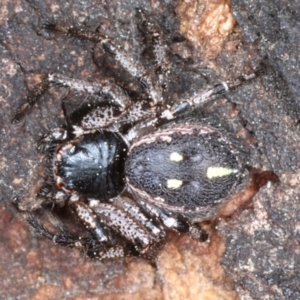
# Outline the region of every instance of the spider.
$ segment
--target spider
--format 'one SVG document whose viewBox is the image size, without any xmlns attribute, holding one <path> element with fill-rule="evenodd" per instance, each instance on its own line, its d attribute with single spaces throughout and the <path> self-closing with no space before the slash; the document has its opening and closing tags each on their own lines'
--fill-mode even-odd
<svg viewBox="0 0 300 300">
<path fill-rule="evenodd" d="M 142 91 L 139 101 L 133 101 L 123 88 L 110 81 L 92 82 L 71 78 L 57 73 L 50 73 L 29 92 L 24 102 L 17 111 L 13 119 L 14 123 L 18 122 L 42 96 L 50 86 L 60 85 L 73 90 L 93 95 L 95 100 L 88 105 L 88 109 L 75 111 L 76 120 L 68 115 L 64 109 L 66 125 L 52 130 L 42 136 L 38 148 L 47 158 L 47 170 L 44 183 L 36 195 L 35 204 L 29 209 L 23 209 L 21 200 L 14 200 L 17 209 L 37 232 L 61 246 L 80 248 L 90 257 L 100 259 L 139 256 L 149 258 L 154 257 L 164 244 L 167 230 L 174 230 L 181 233 L 189 232 L 193 238 L 205 239 L 205 232 L 201 229 L 199 222 L 210 218 L 227 199 L 238 190 L 247 175 L 247 171 L 240 145 L 233 136 L 200 120 L 195 111 L 214 96 L 222 93 L 241 84 L 242 79 L 228 84 L 224 82 L 171 105 L 166 104 L 162 95 L 162 90 L 168 76 L 168 54 L 157 24 L 142 19 L 144 31 L 151 37 L 153 54 L 155 61 L 155 70 L 148 70 L 140 64 L 136 62 L 110 39 L 100 33 L 53 23 L 46 24 L 45 28 L 70 36 L 100 44 L 105 52 L 111 57 L 140 84 Z M 50 229 L 38 214 L 39 210 L 46 209 L 54 213 L 54 208 L 58 211 L 67 207 L 85 228 L 72 233 L 58 214 L 59 224 Z"/>
</svg>

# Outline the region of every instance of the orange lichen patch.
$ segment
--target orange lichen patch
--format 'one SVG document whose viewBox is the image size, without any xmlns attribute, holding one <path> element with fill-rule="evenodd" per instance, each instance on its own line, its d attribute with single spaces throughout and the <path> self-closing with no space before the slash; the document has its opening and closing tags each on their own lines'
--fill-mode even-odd
<svg viewBox="0 0 300 300">
<path fill-rule="evenodd" d="M 230 1 L 226 0 L 209 0 L 205 1 L 193 0 L 182 0 L 176 9 L 176 12 L 180 21 L 180 32 L 189 40 L 194 43 L 195 47 L 199 50 L 199 55 L 204 59 L 212 59 L 216 57 L 222 49 L 222 45 L 232 30 L 235 24 L 235 20 L 232 14 Z"/>
<path fill-rule="evenodd" d="M 214 232 L 211 236 L 211 241 L 202 244 L 192 239 L 186 235 L 167 243 L 159 258 L 157 263 L 158 271 L 162 284 L 163 299 L 185 299 L 190 300 L 195 299 L 214 300 L 212 299 L 225 300 L 234 300 L 238 298 L 228 278 L 220 264 L 221 259 L 225 250 L 222 240 L 218 233 Z"/>
<path fill-rule="evenodd" d="M 159 299 L 161 298 L 159 286 L 155 284 L 155 270 L 147 261 L 143 260 L 138 260 L 135 258 L 127 260 L 126 269 L 126 277 L 124 274 L 120 274 L 113 279 L 111 283 L 120 293 L 124 297 L 120 297 L 120 299 Z M 117 299 L 112 297 L 107 299 Z M 128 295 L 125 298 L 124 295 Z"/>
<path fill-rule="evenodd" d="M 64 298 L 63 292 L 61 291 L 59 287 L 52 285 L 48 284 L 50 285 L 45 285 L 40 288 L 31 299 L 36 300 L 43 300 L 62 299 Z"/>
</svg>

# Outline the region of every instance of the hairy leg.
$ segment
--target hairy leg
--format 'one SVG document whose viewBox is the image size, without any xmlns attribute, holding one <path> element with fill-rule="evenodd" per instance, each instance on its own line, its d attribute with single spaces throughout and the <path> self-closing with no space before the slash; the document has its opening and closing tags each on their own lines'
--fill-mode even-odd
<svg viewBox="0 0 300 300">
<path fill-rule="evenodd" d="M 73 37 L 101 44 L 105 52 L 111 55 L 121 66 L 124 69 L 136 79 L 141 85 L 143 87 L 149 98 L 149 103 L 153 106 L 163 101 L 160 86 L 156 82 L 155 78 L 141 65 L 135 62 L 130 55 L 129 55 L 120 47 L 114 44 L 112 41 L 102 34 L 98 32 L 94 32 L 78 28 L 65 26 L 57 24 L 51 24 L 49 23 L 44 25 L 44 27 L 50 30 L 57 31 Z"/>
<path fill-rule="evenodd" d="M 234 89 L 242 84 L 246 81 L 256 78 L 257 74 L 261 73 L 261 70 L 258 71 L 248 76 L 241 76 L 240 78 L 227 82 L 222 82 L 209 89 L 203 91 L 195 94 L 189 98 L 184 100 L 179 103 L 174 104 L 173 107 L 167 109 L 162 112 L 159 118 L 162 119 L 171 120 L 181 115 L 187 111 L 194 110 L 213 100 L 215 96 L 220 95 Z"/>
<path fill-rule="evenodd" d="M 158 246 L 164 237 L 164 232 L 156 226 L 143 215 L 139 208 L 125 200 L 122 200 L 120 196 L 116 198 L 112 199 L 112 204 L 108 203 L 99 203 L 95 204 L 91 207 L 81 201 L 76 202 L 71 204 L 80 220 L 82 221 L 88 230 L 99 236 L 99 232 L 101 232 L 102 241 L 106 241 L 108 246 L 114 246 L 119 243 L 114 241 L 114 235 L 109 235 L 105 236 L 105 229 L 109 227 L 109 231 L 117 233 L 123 240 L 124 238 L 126 244 L 131 244 L 135 250 L 134 253 L 140 253 L 141 256 L 148 256 L 157 251 Z"/>
<path fill-rule="evenodd" d="M 105 103 L 113 105 L 119 109 L 120 111 L 124 111 L 131 102 L 129 98 L 125 92 L 119 87 L 115 84 L 111 82 L 105 81 L 95 83 L 91 83 L 80 79 L 75 79 L 56 73 L 49 73 L 45 78 L 30 91 L 26 97 L 24 102 L 17 110 L 12 121 L 14 123 L 18 123 L 25 114 L 43 95 L 49 88 L 50 86 L 55 85 L 66 87 L 79 92 L 84 92 L 98 96 L 97 101 L 98 104 L 105 104 Z"/>
</svg>

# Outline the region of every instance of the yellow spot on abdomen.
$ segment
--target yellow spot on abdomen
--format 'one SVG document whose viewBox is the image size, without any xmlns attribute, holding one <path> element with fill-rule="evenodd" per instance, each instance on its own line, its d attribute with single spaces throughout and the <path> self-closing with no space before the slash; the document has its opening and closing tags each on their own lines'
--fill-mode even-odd
<svg viewBox="0 0 300 300">
<path fill-rule="evenodd" d="M 223 167 L 213 166 L 208 168 L 206 174 L 207 178 L 211 179 L 216 178 L 227 176 L 231 174 L 236 173 L 239 171 L 235 169 L 231 169 L 226 167 Z"/>
<path fill-rule="evenodd" d="M 183 181 L 182 180 L 174 179 L 168 179 L 167 182 L 167 188 L 172 189 L 176 189 L 182 186 Z"/>
<path fill-rule="evenodd" d="M 173 161 L 178 162 L 183 160 L 183 157 L 180 153 L 176 152 L 172 152 L 170 155 L 170 160 Z"/>
</svg>

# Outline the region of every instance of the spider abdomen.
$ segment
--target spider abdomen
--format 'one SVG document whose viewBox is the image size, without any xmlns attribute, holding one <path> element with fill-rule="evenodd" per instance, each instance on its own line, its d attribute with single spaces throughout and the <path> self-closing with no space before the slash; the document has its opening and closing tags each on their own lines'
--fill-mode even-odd
<svg viewBox="0 0 300 300">
<path fill-rule="evenodd" d="M 223 136 L 218 130 L 209 126 L 197 124 L 179 124 L 159 131 L 151 135 L 145 136 L 132 145 L 129 151 L 125 169 L 127 181 L 134 192 L 144 197 L 161 207 L 175 211 L 185 211 L 206 210 L 210 207 L 214 206 L 229 195 L 234 188 L 240 181 L 245 172 L 244 166 L 240 162 L 239 154 L 228 138 Z"/>
<path fill-rule="evenodd" d="M 54 170 L 56 177 L 56 181 L 58 186 L 67 190 L 76 191 L 87 197 L 92 197 L 100 199 L 107 200 L 118 195 L 123 190 L 125 185 L 124 180 L 124 162 L 127 152 L 127 147 L 123 140 L 118 134 L 107 131 L 97 131 L 97 132 L 86 134 L 79 138 L 75 139 L 59 148 L 54 163 Z"/>
</svg>

